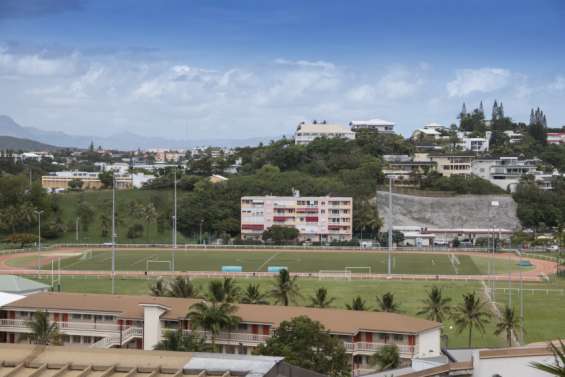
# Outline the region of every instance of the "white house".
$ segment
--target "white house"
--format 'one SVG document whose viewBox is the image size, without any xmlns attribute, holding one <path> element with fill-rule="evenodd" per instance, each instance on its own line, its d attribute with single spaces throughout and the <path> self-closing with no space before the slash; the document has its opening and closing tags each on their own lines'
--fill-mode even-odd
<svg viewBox="0 0 565 377">
<path fill-rule="evenodd" d="M 539 160 L 534 159 L 526 160 L 519 160 L 518 157 L 501 157 L 497 159 L 481 159 L 472 161 L 471 166 L 471 170 L 472 174 L 479 177 L 487 180 L 505 190 L 510 192 L 514 192 L 518 184 L 522 178 L 528 175 L 533 176 L 535 181 L 541 189 L 552 189 L 551 182 L 555 173 L 545 173 L 538 169 Z"/>
<path fill-rule="evenodd" d="M 458 144 L 464 151 L 479 152 L 485 152 L 489 150 L 489 145 L 491 134 L 490 130 L 485 133 L 485 137 L 470 137 L 468 132 L 457 132 L 457 136 L 460 141 Z"/>
<path fill-rule="evenodd" d="M 352 140 L 355 139 L 355 133 L 345 126 L 337 124 L 330 124 L 325 121 L 320 122 L 314 121 L 310 123 L 301 122 L 297 127 L 294 138 L 297 145 L 307 145 L 315 139 L 318 138 L 340 138 Z"/>
<path fill-rule="evenodd" d="M 394 132 L 394 127 L 396 125 L 392 122 L 380 119 L 375 118 L 370 120 L 354 120 L 349 123 L 352 131 L 357 132 L 363 130 L 380 133 L 384 133 L 393 134 Z"/>
</svg>

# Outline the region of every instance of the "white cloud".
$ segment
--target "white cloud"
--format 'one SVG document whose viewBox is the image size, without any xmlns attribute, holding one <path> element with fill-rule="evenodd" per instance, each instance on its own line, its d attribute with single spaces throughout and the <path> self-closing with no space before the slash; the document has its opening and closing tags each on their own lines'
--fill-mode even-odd
<svg viewBox="0 0 565 377">
<path fill-rule="evenodd" d="M 378 83 L 378 91 L 388 98 L 393 99 L 398 99 L 411 96 L 415 94 L 423 83 L 423 79 L 403 69 L 397 69 L 388 73 L 381 78 Z"/>
<path fill-rule="evenodd" d="M 310 68 L 321 68 L 329 70 L 332 70 L 336 68 L 334 64 L 329 62 L 323 61 L 311 61 L 301 60 L 295 61 L 278 58 L 275 61 L 276 64 L 283 65 L 303 67 Z"/>
<path fill-rule="evenodd" d="M 0 49 L 0 74 L 20 76 L 70 76 L 76 73 L 78 69 L 78 54 L 73 54 L 68 56 L 53 58 L 47 57 L 41 54 L 23 55 L 17 55 L 9 53 L 4 49 Z"/>
<path fill-rule="evenodd" d="M 561 91 L 565 90 L 565 76 L 560 75 L 555 78 L 555 79 L 549 86 L 550 89 L 553 90 L 557 91 Z"/>
<path fill-rule="evenodd" d="M 455 80 L 448 82 L 446 87 L 449 97 L 462 97 L 470 94 L 474 92 L 489 93 L 501 89 L 509 85 L 511 78 L 511 73 L 509 70 L 498 68 L 482 68 L 478 69 L 465 69 L 457 71 Z"/>
</svg>

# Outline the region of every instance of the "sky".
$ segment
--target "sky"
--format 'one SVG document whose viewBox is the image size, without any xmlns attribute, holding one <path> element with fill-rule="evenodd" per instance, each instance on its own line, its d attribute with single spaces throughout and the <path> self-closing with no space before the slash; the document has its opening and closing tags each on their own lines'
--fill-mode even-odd
<svg viewBox="0 0 565 377">
<path fill-rule="evenodd" d="M 316 119 L 336 123 L 378 118 L 395 122 L 398 131 L 404 134 L 433 121 L 447 126 L 454 123 L 464 101 L 470 110 L 483 101 L 488 112 L 494 100 L 502 101 L 507 115 L 518 121 L 527 121 L 532 107 L 542 107 L 551 127 L 565 126 L 565 0 L 398 0 L 394 1 L 364 0 L 351 1 L 317 0 L 277 1 L 255 0 L 0 0 L 0 114 L 9 115 L 22 125 L 74 134 L 107 136 L 124 131 L 179 139 L 273 137 L 292 134 L 299 121 Z"/>
</svg>

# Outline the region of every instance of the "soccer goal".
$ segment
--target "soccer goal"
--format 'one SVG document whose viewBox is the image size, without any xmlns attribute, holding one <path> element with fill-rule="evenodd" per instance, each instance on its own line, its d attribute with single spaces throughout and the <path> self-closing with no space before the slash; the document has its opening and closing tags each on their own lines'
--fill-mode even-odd
<svg viewBox="0 0 565 377">
<path fill-rule="evenodd" d="M 351 279 L 352 274 L 350 270 L 320 270 L 318 273 L 318 279 L 321 280 L 346 280 L 350 281 Z"/>
<path fill-rule="evenodd" d="M 349 271 L 352 273 L 360 273 L 371 274 L 372 272 L 371 268 L 370 266 L 366 266 L 362 267 L 363 266 L 355 267 L 357 266 L 354 266 L 350 267 L 345 267 L 346 272 L 347 271 Z"/>
<path fill-rule="evenodd" d="M 170 260 L 154 260 L 148 259 L 146 262 L 146 270 L 144 271 L 150 271 L 150 266 L 153 265 L 157 265 L 157 266 L 165 264 L 167 265 L 167 268 L 165 269 L 157 269 L 154 271 L 165 271 L 167 270 L 172 271 L 172 265 Z"/>
<path fill-rule="evenodd" d="M 93 258 L 93 254 L 91 249 L 87 249 L 89 250 L 86 250 L 81 253 L 80 260 L 91 260 Z"/>
<path fill-rule="evenodd" d="M 449 255 L 449 259 L 452 266 L 456 274 L 460 273 L 459 272 L 458 266 L 460 265 L 460 262 L 458 258 L 455 254 L 451 253 Z"/>
</svg>

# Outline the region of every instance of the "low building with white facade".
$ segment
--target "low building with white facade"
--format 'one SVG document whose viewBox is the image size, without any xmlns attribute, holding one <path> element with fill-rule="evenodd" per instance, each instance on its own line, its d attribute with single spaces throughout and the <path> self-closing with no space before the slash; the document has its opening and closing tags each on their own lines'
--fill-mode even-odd
<svg viewBox="0 0 565 377">
<path fill-rule="evenodd" d="M 458 146 L 464 151 L 468 151 L 477 153 L 489 151 L 490 138 L 492 133 L 488 130 L 485 134 L 485 137 L 472 137 L 469 132 L 457 132 L 457 138 L 459 139 Z"/>
<path fill-rule="evenodd" d="M 461 152 L 459 153 L 451 154 L 447 155 L 443 154 L 429 154 L 429 160 L 437 164 L 437 171 L 443 175 L 448 177 L 454 175 L 471 175 L 471 165 L 472 161 L 476 158 L 474 154 Z"/>
<path fill-rule="evenodd" d="M 353 132 L 366 131 L 379 133 L 394 134 L 394 129 L 395 123 L 388 121 L 380 119 L 374 119 L 368 120 L 355 120 L 350 122 L 349 124 Z"/>
<path fill-rule="evenodd" d="M 325 121 L 314 121 L 310 123 L 301 122 L 297 127 L 294 137 L 295 143 L 299 145 L 306 145 L 308 144 L 317 138 L 339 138 L 351 140 L 355 139 L 355 133 L 349 128 L 339 124 L 330 124 Z"/>
<path fill-rule="evenodd" d="M 545 173 L 538 168 L 540 161 L 536 159 L 521 160 L 517 157 L 501 157 L 497 159 L 483 159 L 475 160 L 471 163 L 472 167 L 472 174 L 488 181 L 509 192 L 514 192 L 521 179 L 527 176 L 532 176 L 540 188 L 545 189 L 552 189 L 551 184 L 554 174 Z"/>
<path fill-rule="evenodd" d="M 201 301 L 197 299 L 145 296 L 132 296 L 68 293 L 39 293 L 6 304 L 0 308 L 0 343 L 28 343 L 31 330 L 28 325 L 31 316 L 38 310 L 48 312 L 50 322 L 57 322 L 64 346 L 78 346 L 99 349 L 119 347 L 152 350 L 168 331 L 178 331 L 203 337 L 207 342 L 211 342 L 210 333 L 194 327 L 192 323 L 186 316 L 190 306 Z M 408 359 L 440 356 L 440 323 L 401 314 L 369 311 L 351 311 L 339 309 L 324 309 L 288 306 L 238 304 L 235 314 L 242 319 L 237 328 L 217 334 L 215 340 L 219 352 L 235 354 L 249 354 L 260 344 L 264 343 L 283 322 L 299 316 L 306 316 L 321 323 L 329 333 L 339 337 L 351 358 L 354 369 L 364 369 L 369 367 L 368 359 L 385 345 L 397 345 L 402 358 Z"/>
<path fill-rule="evenodd" d="M 241 198 L 241 239 L 260 240 L 264 231 L 275 225 L 293 227 L 299 231 L 299 241 L 318 242 L 347 241 L 352 239 L 352 212 L 353 199 L 349 197 L 333 197 L 329 196 L 315 197 L 303 197 L 296 191 L 293 196 L 246 196 Z"/>
<path fill-rule="evenodd" d="M 414 141 L 434 141 L 446 139 L 449 137 L 447 133 L 448 133 L 449 129 L 437 123 L 429 123 L 420 128 L 417 129 L 412 133 L 411 138 Z"/>
<path fill-rule="evenodd" d="M 565 131 L 561 131 L 563 132 L 550 132 L 546 133 L 547 139 L 547 143 L 550 144 L 557 144 L 557 145 L 561 144 L 565 144 Z"/>
</svg>

